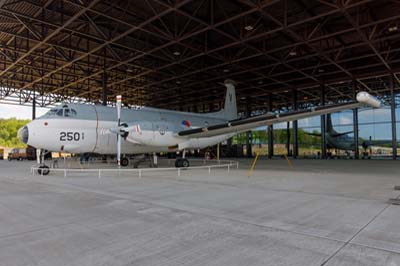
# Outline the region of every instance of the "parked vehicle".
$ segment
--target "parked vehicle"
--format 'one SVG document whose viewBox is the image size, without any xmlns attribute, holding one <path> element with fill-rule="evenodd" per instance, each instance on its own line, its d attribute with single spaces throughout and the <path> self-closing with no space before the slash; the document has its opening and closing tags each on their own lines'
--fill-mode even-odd
<svg viewBox="0 0 400 266">
<path fill-rule="evenodd" d="M 12 149 L 10 153 L 8 155 L 8 159 L 9 161 L 14 160 L 35 160 L 36 158 L 36 152 L 34 148 L 29 146 L 26 148 L 16 148 Z"/>
</svg>

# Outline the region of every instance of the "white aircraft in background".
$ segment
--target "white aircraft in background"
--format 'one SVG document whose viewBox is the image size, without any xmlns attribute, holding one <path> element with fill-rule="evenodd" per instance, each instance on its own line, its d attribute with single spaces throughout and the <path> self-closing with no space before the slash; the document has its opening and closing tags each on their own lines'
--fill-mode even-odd
<svg viewBox="0 0 400 266">
<path fill-rule="evenodd" d="M 239 133 L 262 126 L 336 112 L 346 109 L 358 108 L 363 105 L 367 105 L 377 108 L 381 105 L 378 100 L 366 92 L 358 92 L 357 97 L 357 102 L 324 106 L 278 114 L 272 113 L 238 120 L 235 90 L 235 82 L 227 79 L 224 84 L 227 88 L 224 107 L 221 111 L 201 114 L 197 113 L 182 112 L 145 107 L 136 109 L 121 108 L 121 96 L 117 96 L 117 108 L 96 105 L 82 104 L 62 104 L 52 109 L 48 113 L 29 123 L 18 131 L 18 136 L 23 142 L 38 149 L 56 152 L 112 154 L 117 153 L 117 159 L 118 165 L 126 166 L 129 162 L 127 156 L 121 158 L 121 154 L 143 154 L 147 153 L 183 151 L 183 157 L 176 160 L 175 167 L 189 167 L 189 162 L 185 157 L 185 150 L 200 149 L 217 144 Z M 44 160 L 40 160 L 41 168 L 49 168 L 42 164 Z M 48 174 L 48 169 L 43 173 Z"/>
</svg>

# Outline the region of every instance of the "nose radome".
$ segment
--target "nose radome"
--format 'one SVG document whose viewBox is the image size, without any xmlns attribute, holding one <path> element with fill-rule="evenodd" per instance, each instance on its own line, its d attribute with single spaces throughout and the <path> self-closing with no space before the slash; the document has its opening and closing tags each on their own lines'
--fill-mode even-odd
<svg viewBox="0 0 400 266">
<path fill-rule="evenodd" d="M 29 131 L 27 126 L 25 126 L 19 129 L 17 134 L 20 141 L 21 141 L 26 144 L 28 143 L 29 135 Z"/>
</svg>

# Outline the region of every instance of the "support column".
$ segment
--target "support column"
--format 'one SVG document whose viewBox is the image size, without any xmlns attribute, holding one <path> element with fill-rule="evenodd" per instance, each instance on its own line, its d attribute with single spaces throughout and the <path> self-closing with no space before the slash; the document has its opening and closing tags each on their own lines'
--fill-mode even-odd
<svg viewBox="0 0 400 266">
<path fill-rule="evenodd" d="M 33 95 L 32 110 L 32 120 L 35 120 L 36 116 L 36 100 L 35 89 L 33 89 Z"/>
<path fill-rule="evenodd" d="M 273 131 L 273 125 L 269 125 L 268 128 L 268 158 L 272 158 L 274 154 Z M 273 107 L 272 104 L 272 95 L 271 92 L 268 96 L 268 112 L 272 112 Z"/>
<path fill-rule="evenodd" d="M 354 157 L 355 159 L 359 159 L 359 136 L 358 131 L 359 133 L 358 126 L 358 108 L 354 108 L 356 109 L 353 109 L 353 122 L 354 140 L 354 153 L 355 153 Z M 354 99 L 356 99 L 357 89 L 357 82 L 358 81 L 354 80 L 352 82 Z"/>
<path fill-rule="evenodd" d="M 107 87 L 107 76 L 105 70 L 102 75 L 102 105 L 105 106 L 107 105 L 107 98 L 108 94 Z"/>
<path fill-rule="evenodd" d="M 293 128 L 293 158 L 297 158 L 298 156 L 298 121 L 296 120 L 292 122 Z M 293 110 L 297 110 L 298 108 L 297 90 L 295 88 L 293 91 Z"/>
<path fill-rule="evenodd" d="M 326 115 L 321 115 L 321 155 L 321 159 L 326 159 L 327 157 L 327 151 L 326 132 Z M 322 82 L 320 86 L 321 92 L 321 105 L 324 106 L 325 104 L 325 84 L 323 83 Z"/>
<path fill-rule="evenodd" d="M 252 153 L 252 131 L 246 131 L 246 157 L 250 158 L 253 156 Z M 247 97 L 246 106 L 246 117 L 250 117 L 251 116 L 251 112 L 250 101 L 249 97 Z"/>
<path fill-rule="evenodd" d="M 395 91 L 394 80 L 394 74 L 392 73 L 390 77 L 390 83 L 391 103 L 391 117 L 392 137 L 392 156 L 393 160 L 396 160 L 397 158 L 397 141 L 396 122 L 396 115 L 395 110 L 396 106 L 395 97 L 394 89 Z"/>
<path fill-rule="evenodd" d="M 286 135 L 287 133 L 286 144 L 287 156 L 291 156 L 290 147 L 290 122 L 287 122 Z"/>
</svg>

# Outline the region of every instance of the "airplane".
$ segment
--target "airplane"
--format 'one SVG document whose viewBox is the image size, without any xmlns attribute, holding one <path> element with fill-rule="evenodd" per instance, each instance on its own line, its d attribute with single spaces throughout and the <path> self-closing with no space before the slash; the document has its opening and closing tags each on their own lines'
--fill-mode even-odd
<svg viewBox="0 0 400 266">
<path fill-rule="evenodd" d="M 328 149 L 335 149 L 347 151 L 355 151 L 354 138 L 355 137 L 348 135 L 354 132 L 352 131 L 342 132 L 338 132 L 334 129 L 332 121 L 331 114 L 327 114 L 326 123 L 326 131 L 325 135 Z M 364 149 L 364 152 L 372 146 L 388 144 L 392 142 L 389 140 L 367 140 L 360 138 L 358 140 L 359 145 Z M 321 137 L 321 133 L 305 133 L 309 135 Z"/>
<path fill-rule="evenodd" d="M 142 107 L 133 109 L 121 108 L 121 96 L 117 96 L 116 108 L 98 105 L 82 104 L 67 104 L 63 103 L 51 109 L 44 115 L 30 122 L 18 131 L 18 136 L 21 141 L 38 149 L 38 159 L 40 174 L 49 174 L 49 167 L 43 164 L 44 151 L 78 153 L 117 154 L 118 167 L 126 166 L 130 163 L 126 154 L 148 154 L 160 152 L 182 152 L 182 157 L 175 160 L 175 167 L 189 167 L 189 161 L 185 158 L 186 150 L 200 149 L 217 144 L 232 137 L 238 133 L 247 131 L 258 127 L 315 116 L 368 105 L 376 108 L 380 107 L 380 102 L 375 98 L 366 92 L 359 92 L 356 97 L 357 101 L 349 103 L 329 105 L 284 113 L 270 113 L 242 119 L 238 118 L 235 89 L 236 83 L 231 80 L 226 80 L 224 84 L 226 88 L 225 100 L 223 109 L 217 112 L 203 113 L 195 113 L 174 111 L 147 107 Z"/>
</svg>

